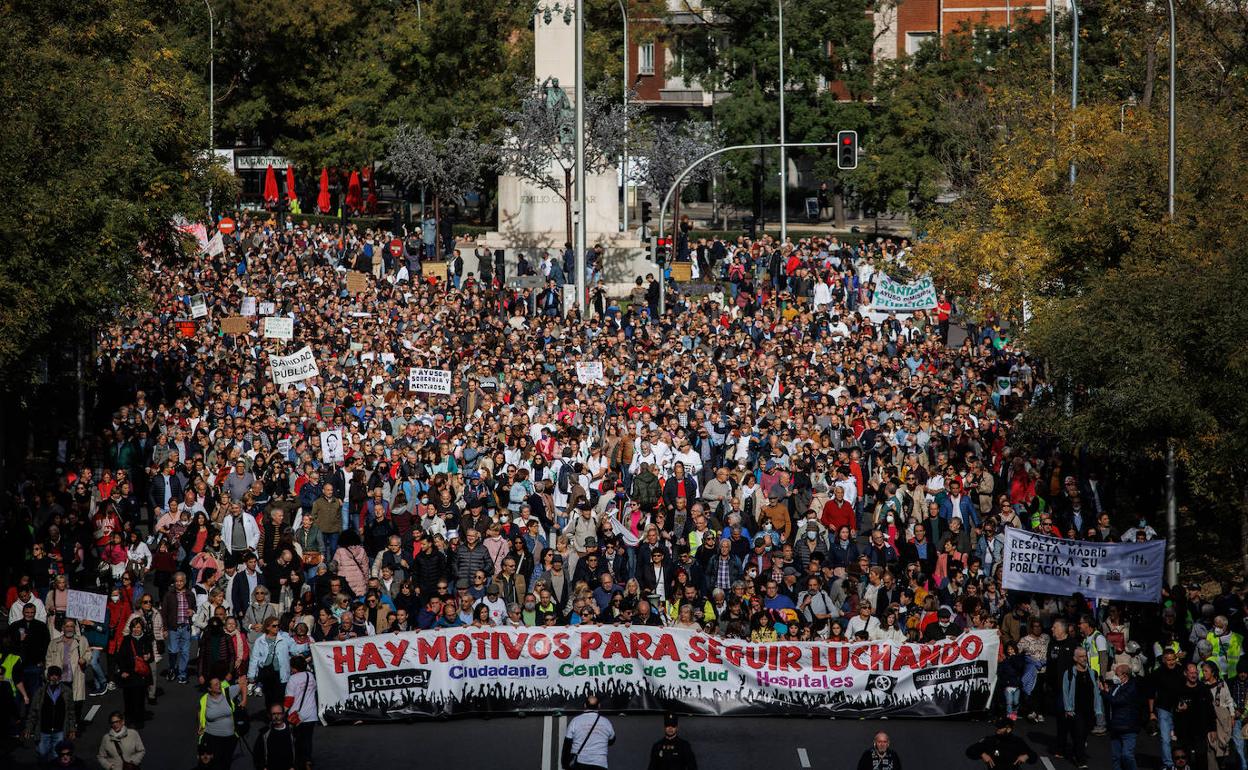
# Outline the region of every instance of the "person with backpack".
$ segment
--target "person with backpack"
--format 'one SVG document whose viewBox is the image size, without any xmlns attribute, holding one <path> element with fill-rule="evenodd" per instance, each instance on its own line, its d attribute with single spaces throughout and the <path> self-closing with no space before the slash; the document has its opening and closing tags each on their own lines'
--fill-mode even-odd
<svg viewBox="0 0 1248 770">
<path fill-rule="evenodd" d="M 239 721 L 246 722 L 247 689 L 244 682 L 227 686 L 219 677 L 211 677 L 206 684 L 207 691 L 199 698 L 197 712 L 199 743 L 211 749 L 213 758 L 211 767 L 225 769 L 231 766 L 238 740 L 237 725 Z"/>
</svg>

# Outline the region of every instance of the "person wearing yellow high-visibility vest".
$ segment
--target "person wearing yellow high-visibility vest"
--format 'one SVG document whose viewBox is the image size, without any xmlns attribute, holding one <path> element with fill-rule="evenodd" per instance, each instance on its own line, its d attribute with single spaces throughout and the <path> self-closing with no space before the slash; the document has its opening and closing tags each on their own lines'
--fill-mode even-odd
<svg viewBox="0 0 1248 770">
<path fill-rule="evenodd" d="M 227 688 L 220 678 L 214 677 L 207 681 L 207 692 L 199 699 L 197 712 L 199 741 L 213 748 L 213 767 L 227 768 L 231 766 L 238 740 L 236 733 L 234 714 L 237 709 L 245 710 L 247 702 L 247 691 L 245 678 Z"/>
<path fill-rule="evenodd" d="M 20 722 L 18 718 L 21 711 L 29 702 L 29 696 L 20 677 L 21 656 L 9 651 L 10 643 L 6 637 L 0 644 L 0 712 L 5 718 L 0 727 L 0 740 L 16 739 L 20 734 Z"/>
<path fill-rule="evenodd" d="M 1207 660 L 1217 663 L 1225 679 L 1235 676 L 1239 660 L 1243 651 L 1243 636 L 1230 630 L 1228 617 L 1220 615 L 1214 618 L 1213 629 L 1207 634 L 1206 639 L 1211 647 L 1211 653 Z"/>
<path fill-rule="evenodd" d="M 1092 616 L 1084 614 L 1079 621 L 1079 629 L 1082 640 L 1080 646 L 1087 652 L 1089 667 L 1095 680 L 1099 682 L 1106 677 L 1112 677 L 1112 656 L 1107 638 L 1096 628 Z M 1104 713 L 1096 715 L 1096 723 L 1091 734 L 1100 735 L 1106 733 Z"/>
</svg>

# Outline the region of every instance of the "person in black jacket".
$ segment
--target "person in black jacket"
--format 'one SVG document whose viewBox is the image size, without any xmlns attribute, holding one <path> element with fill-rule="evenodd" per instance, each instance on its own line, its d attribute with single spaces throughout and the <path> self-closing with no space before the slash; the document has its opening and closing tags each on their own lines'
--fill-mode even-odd
<svg viewBox="0 0 1248 770">
<path fill-rule="evenodd" d="M 873 737 L 873 745 L 863 753 L 857 765 L 857 770 L 902 770 L 902 760 L 896 751 L 892 749 L 890 739 L 887 733 L 880 731 Z"/>
<path fill-rule="evenodd" d="M 142 729 L 148 714 L 145 709 L 145 694 L 152 681 L 152 668 L 154 656 L 151 640 L 146 639 L 143 621 L 136 617 L 130 624 L 129 633 L 121 642 L 117 655 L 117 670 L 118 682 L 122 690 L 127 724 L 136 729 Z"/>
<path fill-rule="evenodd" d="M 1034 764 L 1037 760 L 1037 756 L 1023 739 L 1013 734 L 1014 721 L 1002 716 L 996 723 L 995 732 L 968 747 L 965 753 L 969 759 L 982 761 L 986 767 L 1003 770 L 1024 764 Z"/>
<path fill-rule="evenodd" d="M 1135 678 L 1131 676 L 1131 667 L 1127 664 L 1120 664 L 1114 667 L 1115 679 L 1112 683 L 1102 682 L 1103 700 L 1107 710 L 1107 726 L 1110 738 L 1111 755 L 1114 767 L 1132 768 L 1136 766 L 1135 757 L 1136 739 L 1143 717 L 1142 696 Z"/>
<path fill-rule="evenodd" d="M 256 770 L 296 770 L 296 755 L 293 729 L 288 725 L 284 706 L 278 702 L 269 706 L 269 723 L 257 736 L 253 749 L 253 757 Z"/>
<path fill-rule="evenodd" d="M 697 770 L 697 764 L 692 747 L 689 742 L 678 736 L 678 715 L 668 713 L 664 718 L 664 736 L 654 743 L 651 749 L 648 770 Z"/>
</svg>

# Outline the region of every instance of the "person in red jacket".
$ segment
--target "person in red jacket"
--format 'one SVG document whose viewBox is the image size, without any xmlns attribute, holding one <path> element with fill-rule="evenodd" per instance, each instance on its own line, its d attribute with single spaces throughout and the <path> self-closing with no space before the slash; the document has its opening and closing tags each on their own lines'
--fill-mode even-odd
<svg viewBox="0 0 1248 770">
<path fill-rule="evenodd" d="M 845 489 L 839 485 L 833 487 L 833 498 L 827 501 L 824 505 L 820 520 L 823 525 L 831 532 L 838 532 L 842 526 L 846 526 L 853 530 L 856 525 L 853 507 L 845 499 Z"/>
</svg>

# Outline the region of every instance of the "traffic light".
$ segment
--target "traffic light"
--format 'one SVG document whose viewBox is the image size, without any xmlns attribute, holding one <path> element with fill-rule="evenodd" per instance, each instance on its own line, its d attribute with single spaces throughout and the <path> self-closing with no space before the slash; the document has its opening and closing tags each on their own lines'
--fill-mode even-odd
<svg viewBox="0 0 1248 770">
<path fill-rule="evenodd" d="M 857 132 L 853 130 L 843 130 L 838 132 L 837 153 L 837 169 L 848 170 L 856 169 L 858 162 L 858 139 Z"/>
<path fill-rule="evenodd" d="M 650 228 L 650 222 L 652 218 L 652 204 L 649 200 L 641 202 L 641 238 L 644 240 L 649 238 Z"/>
<path fill-rule="evenodd" d="M 670 238 L 655 238 L 654 262 L 661 268 L 665 267 L 669 261 L 670 247 L 672 242 Z"/>
</svg>

